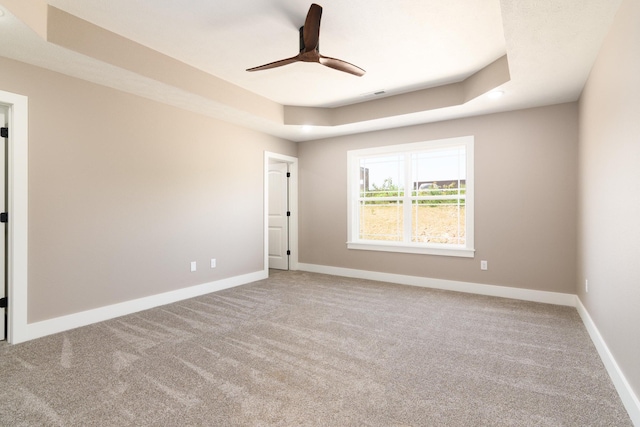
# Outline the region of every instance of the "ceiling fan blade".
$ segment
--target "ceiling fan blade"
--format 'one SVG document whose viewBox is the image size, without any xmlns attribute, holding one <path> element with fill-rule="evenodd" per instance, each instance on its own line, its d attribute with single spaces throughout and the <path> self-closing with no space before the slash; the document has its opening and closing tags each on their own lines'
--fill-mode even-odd
<svg viewBox="0 0 640 427">
<path fill-rule="evenodd" d="M 293 57 L 273 62 L 245 70 L 250 72 L 255 71 L 264 70 L 279 67 L 293 63 L 301 61 L 300 55 L 298 55 Z"/>
<path fill-rule="evenodd" d="M 322 7 L 314 3 L 311 5 L 306 18 L 303 30 L 304 51 L 309 52 L 317 49 L 319 42 L 319 34 L 322 11 Z"/>
<path fill-rule="evenodd" d="M 365 75 L 366 71 L 352 64 L 342 60 L 321 55 L 319 57 L 319 61 L 321 64 L 334 69 L 348 73 L 358 76 Z"/>
</svg>

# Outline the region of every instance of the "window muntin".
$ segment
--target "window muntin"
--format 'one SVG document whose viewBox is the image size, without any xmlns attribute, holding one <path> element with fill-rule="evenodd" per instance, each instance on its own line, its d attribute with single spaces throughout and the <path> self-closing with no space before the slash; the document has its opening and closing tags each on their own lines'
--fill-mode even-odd
<svg viewBox="0 0 640 427">
<path fill-rule="evenodd" d="M 348 155 L 349 171 L 349 235 L 348 248 L 355 249 L 379 250 L 461 256 L 473 256 L 473 136 L 450 139 L 350 151 Z"/>
</svg>

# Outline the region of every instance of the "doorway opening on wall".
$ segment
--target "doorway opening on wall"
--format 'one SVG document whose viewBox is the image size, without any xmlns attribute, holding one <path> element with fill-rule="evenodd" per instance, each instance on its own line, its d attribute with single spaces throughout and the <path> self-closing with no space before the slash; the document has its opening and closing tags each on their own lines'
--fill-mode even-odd
<svg viewBox="0 0 640 427">
<path fill-rule="evenodd" d="M 0 340 L 5 340 L 7 335 L 8 300 L 7 296 L 8 292 L 6 269 L 7 229 L 6 224 L 8 217 L 6 208 L 7 194 L 7 190 L 6 186 L 7 182 L 7 157 L 8 147 L 9 125 L 8 121 L 9 117 L 9 109 L 7 106 L 0 104 L 0 202 L 0 280 L 2 283 L 0 285 Z"/>
<path fill-rule="evenodd" d="M 4 164 L 5 188 L 3 207 L 0 211 L 4 213 L 2 227 L 5 240 L 0 244 L 4 244 L 5 252 L 3 258 L 5 269 L 2 275 L 4 292 L 2 305 L 7 307 L 0 308 L 1 314 L 6 321 L 6 337 L 4 326 L 2 332 L 3 338 L 13 344 L 28 340 L 27 321 L 27 223 L 28 219 L 27 210 L 28 192 L 27 188 L 28 178 L 28 110 L 27 97 L 0 90 L 0 109 L 2 113 L 2 150 L 5 154 Z"/>
<path fill-rule="evenodd" d="M 264 223 L 265 227 L 264 238 L 265 270 L 273 269 L 284 270 L 296 270 L 298 261 L 298 202 L 297 198 L 298 168 L 298 158 L 269 152 L 265 152 L 264 165 L 264 210 L 265 214 Z"/>
</svg>

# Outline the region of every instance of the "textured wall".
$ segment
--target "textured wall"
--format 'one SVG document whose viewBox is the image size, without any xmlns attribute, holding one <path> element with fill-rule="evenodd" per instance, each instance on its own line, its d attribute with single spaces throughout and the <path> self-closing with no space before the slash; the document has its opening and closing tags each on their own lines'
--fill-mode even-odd
<svg viewBox="0 0 640 427">
<path fill-rule="evenodd" d="M 548 107 L 497 114 L 337 138 L 300 143 L 300 262 L 314 264 L 540 290 L 569 293 L 575 293 L 576 255 L 576 234 L 577 148 L 578 140 L 577 105 L 573 103 Z M 475 135 L 475 239 L 476 255 L 474 259 L 351 250 L 347 248 L 346 150 L 461 136 Z M 480 271 L 480 260 L 489 260 L 489 271 Z"/>
<path fill-rule="evenodd" d="M 640 137 L 640 78 L 640 1 L 626 0 L 622 4 L 611 30 L 602 47 L 580 100 L 580 206 L 578 294 L 637 396 L 640 396 L 640 334 L 637 329 L 640 324 L 640 263 L 638 259 L 640 252 Z M 585 280 L 589 280 L 589 292 L 585 293 Z"/>
<path fill-rule="evenodd" d="M 1 59 L 0 89 L 29 96 L 29 253 L 28 322 L 33 322 L 234 276 L 263 270 L 263 154 L 264 150 L 296 155 L 296 144 L 192 113 L 14 61 Z M 190 273 L 189 261 L 198 261 L 198 272 Z M 209 269 L 209 258 L 217 258 L 217 269 Z"/>
</svg>

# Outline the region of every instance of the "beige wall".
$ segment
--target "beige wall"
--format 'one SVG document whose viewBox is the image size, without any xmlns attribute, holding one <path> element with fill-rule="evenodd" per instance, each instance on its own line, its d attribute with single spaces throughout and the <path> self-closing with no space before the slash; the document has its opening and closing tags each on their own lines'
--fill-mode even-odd
<svg viewBox="0 0 640 427">
<path fill-rule="evenodd" d="M 580 197 L 578 294 L 634 391 L 640 397 L 640 274 L 640 139 L 640 3 L 636 0 L 624 0 L 620 8 L 611 30 L 604 42 L 580 100 Z M 589 292 L 585 293 L 585 280 L 589 280 Z"/>
<path fill-rule="evenodd" d="M 392 130 L 300 143 L 298 152 L 300 164 L 300 262 L 314 264 L 513 287 L 575 294 L 576 268 L 576 215 L 578 123 L 577 103 L 547 107 L 462 119 Z M 346 150 L 460 136 L 475 135 L 475 239 L 476 255 L 474 259 L 350 250 L 346 248 L 347 235 Z M 489 271 L 480 271 L 480 260 L 488 260 Z"/>
<path fill-rule="evenodd" d="M 296 144 L 206 117 L 0 57 L 0 89 L 29 96 L 29 252 L 28 322 L 33 322 L 256 271 L 263 270 L 263 154 L 265 150 L 296 156 Z M 198 261 L 198 272 L 189 272 L 190 261 Z M 217 258 L 218 268 L 209 269 L 209 258 Z"/>
</svg>

